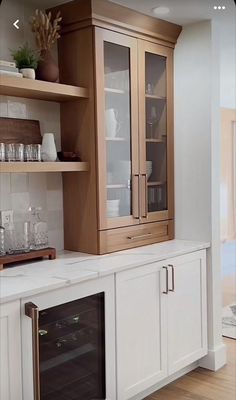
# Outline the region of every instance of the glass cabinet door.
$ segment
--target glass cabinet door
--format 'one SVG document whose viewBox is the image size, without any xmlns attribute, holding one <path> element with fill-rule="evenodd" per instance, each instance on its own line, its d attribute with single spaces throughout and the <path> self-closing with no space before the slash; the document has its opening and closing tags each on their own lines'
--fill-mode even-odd
<svg viewBox="0 0 236 400">
<path fill-rule="evenodd" d="M 138 125 L 134 117 L 134 110 L 138 103 L 137 92 L 137 63 L 136 40 L 111 32 L 98 30 L 100 37 L 97 33 L 97 44 L 101 51 L 98 61 L 102 67 L 99 71 L 103 74 L 97 77 L 98 83 L 97 93 L 98 119 L 98 148 L 100 157 L 99 161 L 102 185 L 99 187 L 101 219 L 100 220 L 100 228 L 110 228 L 139 223 L 138 196 Z M 136 139 L 133 134 L 137 135 Z"/>
<path fill-rule="evenodd" d="M 157 221 L 170 218 L 173 200 L 172 198 L 173 194 L 172 184 L 173 178 L 173 165 L 172 142 L 173 135 L 172 118 L 172 106 L 171 67 L 171 62 L 170 51 L 164 49 L 160 46 L 142 42 L 143 46 L 141 54 L 142 60 L 140 67 L 140 84 L 142 89 L 140 92 L 140 122 L 141 140 L 140 147 L 142 148 L 141 153 L 141 173 L 143 178 L 142 191 L 146 193 L 141 196 L 142 202 L 142 214 L 143 222 Z"/>
</svg>

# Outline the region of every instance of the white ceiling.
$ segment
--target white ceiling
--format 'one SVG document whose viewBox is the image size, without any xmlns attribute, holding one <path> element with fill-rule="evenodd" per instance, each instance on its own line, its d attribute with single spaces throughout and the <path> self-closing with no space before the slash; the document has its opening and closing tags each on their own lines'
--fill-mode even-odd
<svg viewBox="0 0 236 400">
<path fill-rule="evenodd" d="M 160 18 L 182 25 L 193 23 L 199 21 L 212 19 L 225 20 L 225 18 L 234 16 L 236 19 L 236 8 L 233 0 L 108 0 L 117 3 L 155 17 L 158 17 L 153 14 L 152 9 L 158 6 L 164 6 L 169 8 L 170 12 L 166 15 Z M 28 0 L 28 2 L 34 3 L 42 8 L 50 7 L 70 1 L 71 0 Z M 226 10 L 214 10 L 213 6 L 223 5 L 226 6 Z"/>
</svg>

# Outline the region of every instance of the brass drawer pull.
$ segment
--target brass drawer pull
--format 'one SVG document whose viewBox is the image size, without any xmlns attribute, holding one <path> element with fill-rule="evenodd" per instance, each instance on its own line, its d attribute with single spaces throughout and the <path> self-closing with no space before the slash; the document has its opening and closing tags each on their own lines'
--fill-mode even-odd
<svg viewBox="0 0 236 400">
<path fill-rule="evenodd" d="M 144 239 L 149 237 L 153 235 L 152 233 L 148 233 L 146 234 L 134 236 L 128 236 L 127 239 L 132 240 Z"/>
</svg>

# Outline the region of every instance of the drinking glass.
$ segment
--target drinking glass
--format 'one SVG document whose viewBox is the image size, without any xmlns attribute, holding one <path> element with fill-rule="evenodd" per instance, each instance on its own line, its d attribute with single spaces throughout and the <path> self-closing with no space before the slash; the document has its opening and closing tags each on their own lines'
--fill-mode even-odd
<svg viewBox="0 0 236 400">
<path fill-rule="evenodd" d="M 28 144 L 24 146 L 24 157 L 25 161 L 33 161 L 33 146 L 30 144 Z"/>
<path fill-rule="evenodd" d="M 6 144 L 5 147 L 5 155 L 6 161 L 12 162 L 15 161 L 15 148 L 14 144 Z"/>
<path fill-rule="evenodd" d="M 22 162 L 24 161 L 24 145 L 22 144 L 14 144 L 13 147 L 14 145 L 15 153 L 15 161 Z"/>
<path fill-rule="evenodd" d="M 32 161 L 39 162 L 41 162 L 41 144 L 35 144 L 31 145 L 32 147 Z"/>
<path fill-rule="evenodd" d="M 4 143 L 0 143 L 0 162 L 5 161 L 5 145 Z"/>
</svg>

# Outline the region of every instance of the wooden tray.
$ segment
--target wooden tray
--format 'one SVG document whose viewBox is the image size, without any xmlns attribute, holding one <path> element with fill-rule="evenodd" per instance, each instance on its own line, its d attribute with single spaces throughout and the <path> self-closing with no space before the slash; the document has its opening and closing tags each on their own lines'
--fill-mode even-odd
<svg viewBox="0 0 236 400">
<path fill-rule="evenodd" d="M 42 139 L 40 129 L 40 125 L 38 120 L 31 120 L 11 118 L 4 117 L 0 117 L 0 143 L 11 143 L 34 144 L 42 144 Z"/>
<path fill-rule="evenodd" d="M 27 253 L 15 254 L 0 256 L 0 271 L 7 267 L 11 266 L 16 263 L 23 262 L 31 260 L 45 258 L 49 258 L 49 260 L 52 260 L 56 258 L 56 249 L 54 248 L 49 248 L 51 247 L 39 250 L 33 250 Z"/>
</svg>

